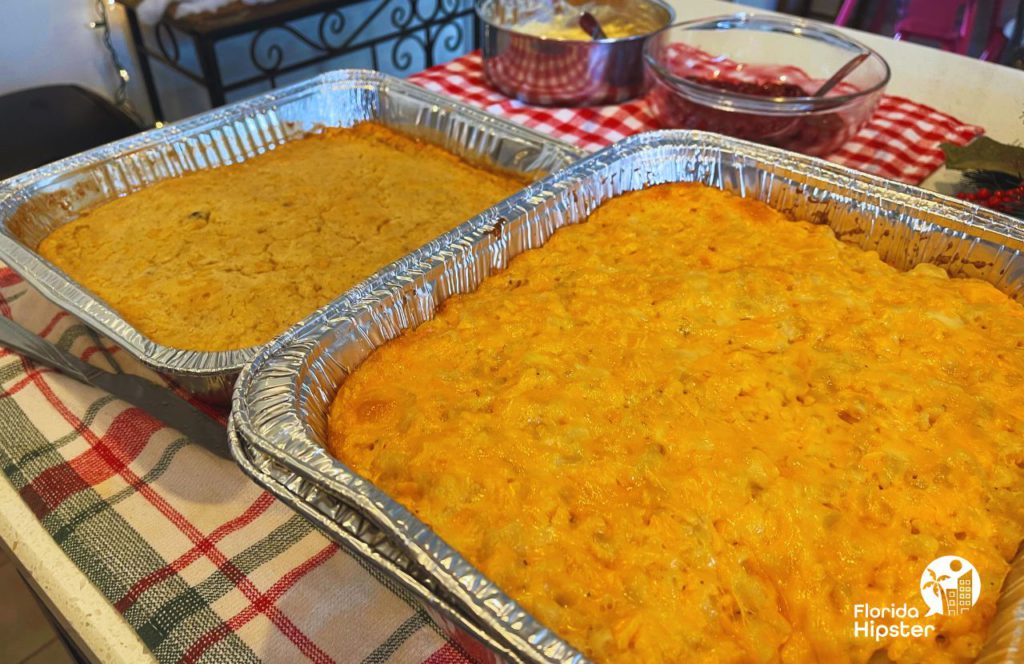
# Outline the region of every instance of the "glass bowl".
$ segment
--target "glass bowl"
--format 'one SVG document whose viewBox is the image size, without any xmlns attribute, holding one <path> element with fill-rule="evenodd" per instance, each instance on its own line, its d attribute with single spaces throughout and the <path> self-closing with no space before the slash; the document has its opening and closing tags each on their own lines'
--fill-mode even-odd
<svg viewBox="0 0 1024 664">
<path fill-rule="evenodd" d="M 706 130 L 817 156 L 828 155 L 836 150 L 859 130 L 875 111 L 891 75 L 886 61 L 874 51 L 824 24 L 786 17 L 742 13 L 674 24 L 650 36 L 643 51 L 650 85 L 647 100 L 652 113 L 662 127 Z M 851 59 L 866 52 L 866 59 L 824 96 L 813 96 L 820 86 Z"/>
</svg>

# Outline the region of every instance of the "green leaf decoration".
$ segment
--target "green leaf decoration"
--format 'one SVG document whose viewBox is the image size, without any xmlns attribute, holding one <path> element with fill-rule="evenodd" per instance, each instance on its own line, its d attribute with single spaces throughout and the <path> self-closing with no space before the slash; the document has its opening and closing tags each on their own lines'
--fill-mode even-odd
<svg viewBox="0 0 1024 664">
<path fill-rule="evenodd" d="M 943 142 L 940 146 L 945 155 L 947 168 L 961 171 L 970 170 L 995 171 L 1018 177 L 1024 176 L 1024 147 L 1004 144 L 982 135 L 966 146 L 959 146 Z"/>
</svg>

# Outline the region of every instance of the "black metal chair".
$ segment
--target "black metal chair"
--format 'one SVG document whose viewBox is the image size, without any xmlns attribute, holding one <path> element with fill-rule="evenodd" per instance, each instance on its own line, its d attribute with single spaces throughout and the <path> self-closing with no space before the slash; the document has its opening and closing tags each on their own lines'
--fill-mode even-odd
<svg viewBox="0 0 1024 664">
<path fill-rule="evenodd" d="M 83 88 L 72 85 L 55 85 L 22 90 L 0 96 L 0 174 L 0 180 L 25 171 L 135 133 L 143 129 L 132 118 L 105 99 Z"/>
</svg>

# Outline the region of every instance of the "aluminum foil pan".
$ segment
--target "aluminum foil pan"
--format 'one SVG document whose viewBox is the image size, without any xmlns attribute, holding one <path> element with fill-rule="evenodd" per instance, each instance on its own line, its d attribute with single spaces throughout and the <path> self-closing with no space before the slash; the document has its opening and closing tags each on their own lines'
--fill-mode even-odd
<svg viewBox="0 0 1024 664">
<path fill-rule="evenodd" d="M 0 182 L 0 258 L 49 299 L 119 344 L 143 363 L 169 377 L 189 391 L 213 402 L 228 402 L 232 385 L 241 367 L 255 355 L 256 348 L 216 352 L 200 352 L 167 347 L 145 337 L 112 308 L 35 252 L 40 241 L 56 228 L 76 218 L 85 209 L 181 174 L 225 166 L 253 158 L 278 145 L 315 132 L 318 128 L 348 126 L 371 119 L 442 146 L 468 159 L 539 177 L 568 166 L 586 154 L 559 141 L 379 72 L 342 69 L 186 120 L 92 150 Z"/>
<path fill-rule="evenodd" d="M 713 134 L 691 131 L 654 132 L 632 137 L 522 191 L 449 235 L 442 251 L 421 250 L 399 261 L 395 271 L 375 280 L 362 300 L 350 298 L 331 304 L 262 349 L 240 376 L 233 399 L 236 425 L 249 444 L 345 502 L 372 521 L 420 567 L 432 576 L 454 605 L 511 646 L 522 659 L 539 662 L 577 662 L 583 657 L 532 617 L 407 510 L 324 451 L 329 403 L 346 375 L 381 344 L 432 317 L 438 304 L 453 294 L 470 291 L 521 251 L 540 246 L 558 228 L 584 220 L 598 205 L 622 193 L 666 182 L 697 181 L 765 202 L 793 217 L 830 225 L 843 240 L 878 252 L 885 261 L 905 270 L 924 260 L 941 265 L 955 275 L 985 279 L 1018 301 L 1024 300 L 1024 228 L 1015 220 L 969 204 L 808 157 Z M 1016 576 L 1004 588 L 1004 605 L 992 626 L 985 661 L 1019 661 L 1024 648 L 1024 583 Z"/>
<path fill-rule="evenodd" d="M 362 515 L 337 498 L 260 451 L 251 448 L 239 435 L 229 419 L 228 434 L 230 450 L 243 472 L 282 502 L 304 516 L 350 553 L 373 566 L 379 580 L 424 610 L 439 627 L 474 660 L 484 664 L 521 661 L 501 642 L 485 633 L 443 599 L 435 581 L 421 570 L 415 567 L 401 549 Z"/>
</svg>

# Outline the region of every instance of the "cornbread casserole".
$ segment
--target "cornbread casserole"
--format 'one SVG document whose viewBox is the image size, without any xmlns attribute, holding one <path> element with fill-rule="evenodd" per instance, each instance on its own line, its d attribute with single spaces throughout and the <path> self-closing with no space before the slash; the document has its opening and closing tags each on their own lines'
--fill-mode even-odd
<svg viewBox="0 0 1024 664">
<path fill-rule="evenodd" d="M 112 306 L 143 334 L 163 345 L 185 349 L 211 351 L 243 348 L 263 343 L 379 269 L 523 187 L 526 180 L 468 164 L 446 151 L 370 122 L 347 129 L 332 129 L 275 147 L 270 153 L 228 167 L 201 171 L 165 181 L 94 208 L 45 237 L 38 252 Z"/>
<path fill-rule="evenodd" d="M 763 204 L 699 185 L 672 184 L 618 197 L 600 207 L 586 223 L 560 229 L 543 248 L 524 253 L 470 294 L 447 300 L 435 318 L 379 348 L 343 383 L 330 411 L 330 452 L 410 509 L 542 622 L 598 662 L 875 662 L 958 662 L 973 658 L 982 646 L 1010 560 L 1024 534 L 1024 399 L 1024 309 L 986 282 L 951 278 L 927 263 L 902 273 L 870 253 L 839 241 L 826 226 L 790 221 Z M 979 602 L 962 616 L 929 616 L 918 587 L 926 564 L 944 554 L 964 556 L 977 568 L 982 585 Z M 921 624 L 934 626 L 927 638 L 854 636 L 854 605 L 917 607 Z"/>
</svg>

